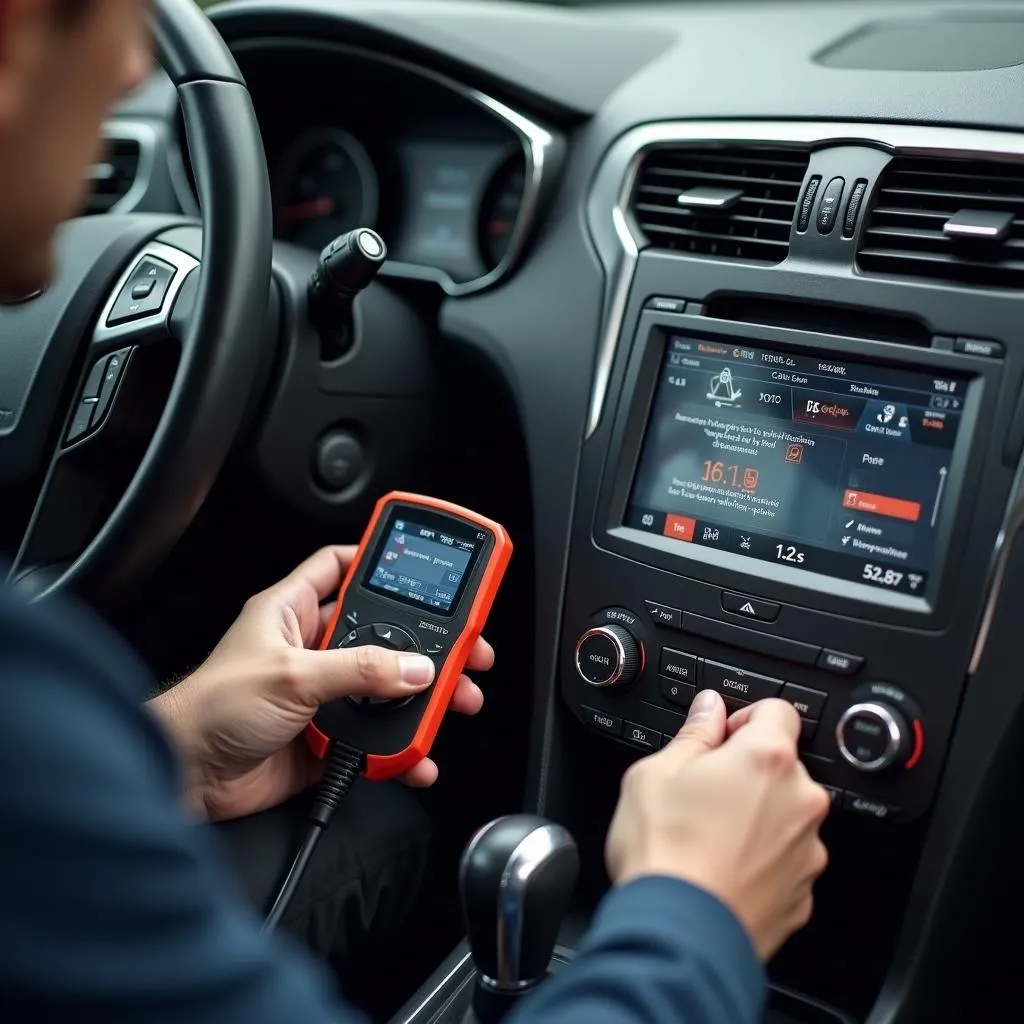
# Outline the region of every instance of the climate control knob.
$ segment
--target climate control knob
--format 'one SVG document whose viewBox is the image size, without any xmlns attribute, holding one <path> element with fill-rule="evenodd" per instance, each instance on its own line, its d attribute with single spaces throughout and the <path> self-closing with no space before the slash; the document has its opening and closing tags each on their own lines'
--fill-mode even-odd
<svg viewBox="0 0 1024 1024">
<path fill-rule="evenodd" d="M 867 772 L 880 772 L 906 761 L 914 751 L 914 734 L 903 711 L 887 702 L 876 700 L 864 700 L 850 706 L 841 716 L 836 727 L 836 738 L 841 756 L 854 768 Z"/>
<path fill-rule="evenodd" d="M 641 668 L 642 658 L 641 646 L 634 636 L 622 626 L 611 624 L 592 627 L 580 636 L 575 649 L 575 665 L 580 677 L 591 686 L 604 688 L 625 685 L 633 681 Z"/>
</svg>

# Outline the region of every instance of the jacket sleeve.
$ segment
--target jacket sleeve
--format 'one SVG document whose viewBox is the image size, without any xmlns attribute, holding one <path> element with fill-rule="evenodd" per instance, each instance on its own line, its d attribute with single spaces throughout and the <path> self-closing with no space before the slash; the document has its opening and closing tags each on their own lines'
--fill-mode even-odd
<svg viewBox="0 0 1024 1024">
<path fill-rule="evenodd" d="M 229 873 L 219 865 L 213 829 L 189 822 L 182 808 L 173 756 L 158 729 L 136 702 L 146 686 L 146 672 L 116 639 L 72 609 L 51 606 L 46 617 L 0 593 L 0 981 L 6 1020 L 94 1020 L 122 1024 L 352 1024 L 363 1019 L 337 999 L 332 977 L 282 937 L 261 934 L 259 916 L 247 907 Z"/>
<path fill-rule="evenodd" d="M 607 894 L 581 950 L 571 963 L 519 1005 L 507 1024 L 758 1024 L 767 990 L 764 972 L 746 933 L 731 912 L 711 894 L 677 879 L 648 876 Z"/>
</svg>

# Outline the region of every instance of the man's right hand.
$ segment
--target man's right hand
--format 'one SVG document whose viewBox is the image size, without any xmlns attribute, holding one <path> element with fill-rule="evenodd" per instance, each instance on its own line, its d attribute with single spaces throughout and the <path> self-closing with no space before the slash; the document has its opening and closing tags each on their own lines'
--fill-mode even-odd
<svg viewBox="0 0 1024 1024">
<path fill-rule="evenodd" d="M 827 853 L 818 831 L 829 810 L 829 794 L 811 779 L 796 754 L 801 722 L 793 706 L 776 699 L 761 701 L 728 718 L 722 697 L 710 690 L 696 696 L 683 729 L 666 748 L 633 764 L 625 774 L 619 803 L 609 832 L 605 856 L 612 881 L 620 885 L 642 876 L 672 876 L 697 885 L 721 899 L 744 925 L 763 961 L 769 960 L 788 937 L 808 922 L 813 907 L 812 886 L 827 865 Z"/>
</svg>

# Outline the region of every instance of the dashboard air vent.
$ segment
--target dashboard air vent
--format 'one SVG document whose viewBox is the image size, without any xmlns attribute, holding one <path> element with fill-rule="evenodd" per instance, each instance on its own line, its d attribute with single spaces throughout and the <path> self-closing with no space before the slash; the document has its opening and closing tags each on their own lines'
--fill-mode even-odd
<svg viewBox="0 0 1024 1024">
<path fill-rule="evenodd" d="M 972 285 L 1011 288 L 1024 288 L 1024 167 L 976 160 L 908 158 L 895 158 L 882 175 L 864 229 L 857 260 L 861 270 L 953 280 Z"/>
<path fill-rule="evenodd" d="M 791 229 L 809 159 L 808 153 L 789 149 L 752 147 L 703 148 L 659 148 L 646 155 L 638 175 L 629 209 L 649 246 L 702 256 L 779 264 L 788 254 Z"/>
<path fill-rule="evenodd" d="M 134 184 L 139 170 L 141 148 L 138 139 L 109 137 L 104 156 L 89 169 L 90 188 L 84 211 L 85 214 L 104 214 L 122 200 Z"/>
</svg>

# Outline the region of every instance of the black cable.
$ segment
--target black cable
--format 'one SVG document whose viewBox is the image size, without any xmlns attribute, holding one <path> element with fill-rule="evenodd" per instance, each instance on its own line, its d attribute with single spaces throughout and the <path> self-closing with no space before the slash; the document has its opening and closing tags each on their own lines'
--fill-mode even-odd
<svg viewBox="0 0 1024 1024">
<path fill-rule="evenodd" d="M 322 833 L 326 828 L 336 808 L 347 794 L 363 767 L 363 753 L 339 741 L 335 741 L 331 746 L 327 759 L 323 776 L 309 814 L 311 825 L 292 863 L 263 925 L 263 931 L 272 931 L 282 918 L 292 899 Z"/>
</svg>

